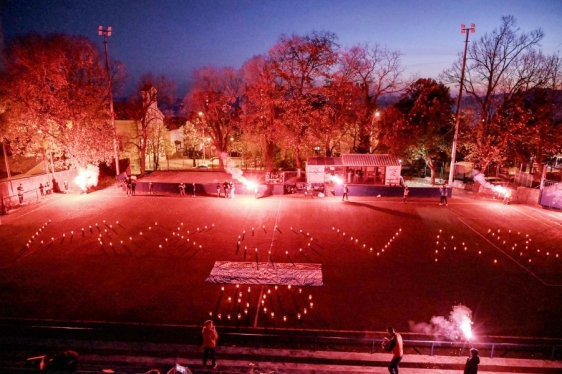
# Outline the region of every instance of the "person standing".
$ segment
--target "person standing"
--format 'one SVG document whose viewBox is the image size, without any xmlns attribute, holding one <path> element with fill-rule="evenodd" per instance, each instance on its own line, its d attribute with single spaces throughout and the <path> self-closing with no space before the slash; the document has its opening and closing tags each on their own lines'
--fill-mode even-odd
<svg viewBox="0 0 562 374">
<path fill-rule="evenodd" d="M 478 355 L 478 350 L 475 348 L 471 348 L 470 353 L 470 357 L 467 359 L 464 370 L 464 374 L 477 374 L 478 370 L 478 366 L 480 362 L 480 359 Z"/>
<path fill-rule="evenodd" d="M 229 186 L 228 181 L 225 181 L 223 184 L 224 191 L 225 195 L 225 199 L 228 199 L 229 197 Z"/>
<path fill-rule="evenodd" d="M 40 183 L 39 187 L 41 196 L 44 196 L 44 187 L 42 183 Z"/>
<path fill-rule="evenodd" d="M 507 189 L 504 195 L 503 204 L 508 205 L 510 201 L 512 193 L 511 190 Z"/>
<path fill-rule="evenodd" d="M 349 201 L 348 192 L 349 192 L 348 185 L 346 184 L 343 185 L 343 190 L 342 201 L 346 200 Z"/>
<path fill-rule="evenodd" d="M 203 361 L 203 367 L 206 368 L 207 358 L 210 356 L 214 370 L 217 366 L 215 358 L 215 350 L 218 338 L 218 333 L 217 333 L 212 320 L 207 320 L 204 324 L 202 331 L 203 339 L 204 350 Z"/>
<path fill-rule="evenodd" d="M 185 196 L 185 185 L 182 181 L 179 185 L 179 189 L 180 195 L 181 197 Z"/>
<path fill-rule="evenodd" d="M 192 197 L 196 197 L 196 185 L 193 181 L 192 186 Z"/>
<path fill-rule="evenodd" d="M 23 205 L 24 193 L 24 189 L 22 184 L 21 182 L 17 188 L 17 192 L 20 206 Z"/>
<path fill-rule="evenodd" d="M 136 181 L 134 178 L 131 182 L 131 187 L 133 197 L 135 195 L 136 185 Z"/>
<path fill-rule="evenodd" d="M 153 182 L 151 181 L 149 181 L 148 186 L 148 194 L 153 194 Z"/>
<path fill-rule="evenodd" d="M 404 203 L 408 201 L 407 200 L 409 194 L 409 190 L 408 186 L 404 186 L 404 192 L 403 201 Z"/>
<path fill-rule="evenodd" d="M 131 194 L 131 180 L 130 178 L 126 178 L 125 180 L 126 188 L 126 194 L 128 198 Z"/>
<path fill-rule="evenodd" d="M 217 188 L 217 198 L 220 198 L 221 194 L 221 188 L 220 183 L 217 183 L 216 190 Z"/>
<path fill-rule="evenodd" d="M 400 334 L 395 332 L 394 327 L 388 327 L 386 331 L 387 331 L 387 335 L 384 339 L 382 345 L 383 349 L 387 351 L 392 353 L 392 358 L 388 367 L 389 372 L 392 374 L 399 374 L 399 365 L 402 359 L 403 355 L 403 340 Z"/>
<path fill-rule="evenodd" d="M 234 187 L 235 189 L 233 181 L 230 181 L 229 185 L 230 189 L 230 198 L 233 199 L 234 199 Z"/>
<path fill-rule="evenodd" d="M 440 205 L 448 205 L 447 200 L 447 185 L 445 182 L 440 189 L 440 194 L 441 196 L 440 201 Z"/>
</svg>

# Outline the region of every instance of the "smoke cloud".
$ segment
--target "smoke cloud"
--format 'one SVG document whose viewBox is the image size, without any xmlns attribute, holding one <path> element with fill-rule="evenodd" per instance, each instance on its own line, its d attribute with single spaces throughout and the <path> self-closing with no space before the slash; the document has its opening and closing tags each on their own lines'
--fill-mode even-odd
<svg viewBox="0 0 562 374">
<path fill-rule="evenodd" d="M 428 335 L 437 335 L 444 336 L 451 340 L 468 339 L 472 338 L 471 328 L 472 322 L 472 313 L 471 309 L 463 305 L 454 306 L 448 317 L 440 316 L 432 316 L 430 323 L 423 322 L 417 323 L 413 321 L 409 321 L 409 326 L 411 331 Z"/>
<path fill-rule="evenodd" d="M 237 168 L 235 162 L 231 161 L 227 162 L 227 155 L 226 153 L 222 153 L 220 157 L 223 159 L 223 163 L 225 164 L 225 171 L 230 174 L 231 174 L 232 178 L 244 184 L 248 183 L 247 177 L 246 179 L 243 175 L 243 171 L 241 169 Z"/>
</svg>

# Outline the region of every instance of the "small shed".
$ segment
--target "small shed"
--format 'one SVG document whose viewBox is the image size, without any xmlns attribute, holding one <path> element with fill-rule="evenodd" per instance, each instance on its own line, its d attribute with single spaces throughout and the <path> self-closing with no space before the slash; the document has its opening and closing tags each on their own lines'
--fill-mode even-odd
<svg viewBox="0 0 562 374">
<path fill-rule="evenodd" d="M 311 157 L 307 158 L 306 171 L 307 183 L 319 184 L 331 183 L 336 176 L 340 181 L 350 184 L 391 185 L 396 185 L 400 184 L 401 163 L 397 157 L 387 154 L 344 154 L 340 157 Z"/>
</svg>

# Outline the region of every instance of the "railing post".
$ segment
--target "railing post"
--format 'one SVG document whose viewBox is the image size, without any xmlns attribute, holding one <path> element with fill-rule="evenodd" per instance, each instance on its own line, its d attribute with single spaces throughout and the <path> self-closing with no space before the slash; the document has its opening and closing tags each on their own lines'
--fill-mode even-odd
<svg viewBox="0 0 562 374">
<path fill-rule="evenodd" d="M 371 354 L 375 353 L 374 352 L 375 343 L 375 339 L 373 339 L 372 342 L 371 350 Z M 554 350 L 553 352 L 553 357 L 554 355 Z"/>
<path fill-rule="evenodd" d="M 315 336 L 314 336 L 313 351 L 316 351 L 316 341 L 317 337 Z"/>
<path fill-rule="evenodd" d="M 431 356 L 433 356 L 434 348 L 434 342 L 432 342 L 431 347 L 430 357 Z"/>
<path fill-rule="evenodd" d="M 492 344 L 491 355 L 490 353 L 490 358 L 493 358 L 494 354 L 495 344 Z"/>
</svg>

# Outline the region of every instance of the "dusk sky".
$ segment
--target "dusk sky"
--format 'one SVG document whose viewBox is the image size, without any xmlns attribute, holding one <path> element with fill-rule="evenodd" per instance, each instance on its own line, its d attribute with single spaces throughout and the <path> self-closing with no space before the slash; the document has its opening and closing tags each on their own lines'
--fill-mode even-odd
<svg viewBox="0 0 562 374">
<path fill-rule="evenodd" d="M 164 74 L 176 81 L 184 94 L 192 70 L 207 65 L 240 67 L 248 59 L 255 55 L 266 53 L 276 42 L 282 34 L 304 35 L 313 31 L 329 31 L 338 35 L 338 43 L 343 47 L 363 43 L 378 44 L 403 53 L 403 64 L 406 69 L 406 77 L 415 76 L 436 78 L 441 71 L 451 65 L 462 50 L 465 36 L 460 33 L 460 24 L 476 23 L 476 33 L 470 36 L 472 41 L 500 25 L 502 16 L 513 15 L 524 32 L 542 28 L 546 35 L 541 44 L 544 53 L 551 54 L 562 50 L 562 0 L 397 0 L 393 1 L 367 0 L 205 0 L 7 0 L 1 11 L 3 32 L 7 41 L 18 35 L 30 32 L 49 33 L 57 32 L 85 36 L 103 48 L 103 38 L 97 34 L 98 25 L 112 26 L 113 34 L 109 39 L 109 56 L 124 63 L 131 78 L 129 87 L 133 87 L 142 73 Z"/>
</svg>

